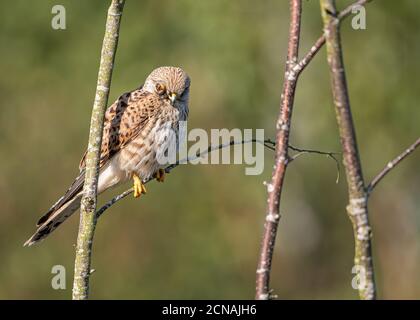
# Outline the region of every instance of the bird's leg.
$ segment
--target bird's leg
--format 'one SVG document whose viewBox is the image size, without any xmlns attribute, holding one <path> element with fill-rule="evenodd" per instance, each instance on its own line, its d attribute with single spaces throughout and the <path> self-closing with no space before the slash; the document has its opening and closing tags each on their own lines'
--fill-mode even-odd
<svg viewBox="0 0 420 320">
<path fill-rule="evenodd" d="M 165 170 L 163 169 L 159 169 L 156 173 L 156 180 L 159 182 L 164 182 L 165 178 Z"/>
<path fill-rule="evenodd" d="M 141 197 L 139 196 L 144 193 L 144 195 L 147 191 L 139 176 L 135 173 L 134 173 L 132 178 L 133 178 L 134 185 L 133 183 L 134 195 L 135 198 Z"/>
</svg>

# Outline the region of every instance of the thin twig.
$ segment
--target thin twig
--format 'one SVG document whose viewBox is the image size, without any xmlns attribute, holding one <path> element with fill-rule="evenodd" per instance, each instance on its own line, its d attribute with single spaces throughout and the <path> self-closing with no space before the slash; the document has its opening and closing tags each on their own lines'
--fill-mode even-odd
<svg viewBox="0 0 420 320">
<path fill-rule="evenodd" d="M 340 179 L 340 164 L 337 158 L 336 159 L 336 155 L 341 155 L 341 153 L 337 152 L 328 152 L 310 149 L 305 149 L 294 147 L 290 145 L 289 144 L 289 149 L 290 149 L 297 152 L 294 156 L 289 156 L 289 163 L 302 155 L 307 154 L 315 154 L 324 155 L 331 159 L 335 162 L 336 166 L 337 173 L 336 180 L 335 182 L 338 183 Z"/>
<path fill-rule="evenodd" d="M 325 36 L 323 33 L 317 40 L 315 43 L 299 62 L 297 65 L 297 73 L 301 73 L 311 61 L 323 46 L 325 43 Z M 359 6 L 363 6 L 369 2 L 373 1 L 371 0 L 358 0 L 341 11 L 337 16 L 338 20 L 343 20 L 351 14 L 353 8 Z"/>
<path fill-rule="evenodd" d="M 185 164 L 198 159 L 209 153 L 213 151 L 223 149 L 235 145 L 239 144 L 254 143 L 261 143 L 267 148 L 273 151 L 275 150 L 275 142 L 270 139 L 266 139 L 262 141 L 255 139 L 245 140 L 238 141 L 232 140 L 228 143 L 211 146 L 203 152 L 199 153 L 192 157 L 188 157 L 185 159 L 180 160 L 170 165 L 165 168 L 165 173 L 169 173 L 175 168 L 181 164 Z M 133 188 L 131 188 L 114 197 L 105 204 L 96 212 L 97 219 L 108 209 L 116 203 L 132 193 L 134 192 Z M 335 152 L 328 152 L 316 150 L 308 149 L 303 149 L 292 146 L 289 146 L 289 148 L 295 151 L 299 151 L 306 153 L 311 153 L 325 155 L 332 157 L 337 163 L 339 169 L 339 164 L 337 160 L 334 155 L 340 154 Z M 155 178 L 151 177 L 150 178 L 143 180 L 143 184 L 147 184 Z"/>
<path fill-rule="evenodd" d="M 348 189 L 349 204 L 347 208 L 348 215 L 352 223 L 354 233 L 355 249 L 354 263 L 359 276 L 360 284 L 358 288 L 359 292 L 360 298 L 370 300 L 376 298 L 376 290 L 372 256 L 371 235 L 371 228 L 368 217 L 368 198 L 363 178 L 362 167 L 360 160 L 355 130 L 352 117 L 344 64 L 341 43 L 339 25 L 339 20 L 336 14 L 335 0 L 320 0 L 321 10 L 324 26 L 324 33 L 326 38 L 327 54 L 331 80 L 331 86 L 342 148 L 344 164 Z"/>
<path fill-rule="evenodd" d="M 358 6 L 363 6 L 368 3 L 374 0 L 358 0 L 344 9 L 340 11 L 337 18 L 340 20 L 346 17 L 352 13 L 353 8 L 360 7 Z"/>
<path fill-rule="evenodd" d="M 88 146 L 86 158 L 86 162 L 85 181 L 83 191 L 83 196 L 81 202 L 79 231 L 77 241 L 73 288 L 72 295 L 74 300 L 84 300 L 88 298 L 89 290 L 89 280 L 91 272 L 91 260 L 93 239 L 96 222 L 96 213 L 97 191 L 99 165 L 103 128 L 103 121 L 108 99 L 113 67 L 118 41 L 119 30 L 122 12 L 125 0 L 112 0 L 108 13 L 106 24 L 105 34 L 102 47 L 100 64 L 95 97 L 92 113 Z"/>
<path fill-rule="evenodd" d="M 252 139 L 248 140 L 232 140 L 227 143 L 216 145 L 210 145 L 206 150 L 202 152 L 198 152 L 196 155 L 179 160 L 165 168 L 165 173 L 169 173 L 175 168 L 182 164 L 186 164 L 198 159 L 212 152 L 213 151 L 223 149 L 234 145 L 250 143 L 261 143 L 270 150 L 274 150 L 274 146 L 272 140 L 268 139 L 261 141 L 257 139 Z M 98 210 L 96 214 L 97 218 L 98 218 L 108 209 L 117 202 L 121 200 L 133 192 L 133 188 L 131 188 L 116 196 L 109 201 Z M 142 181 L 144 185 L 148 183 L 154 179 L 154 177 L 150 177 Z"/>
<path fill-rule="evenodd" d="M 289 149 L 293 150 L 294 151 L 306 153 L 313 153 L 317 154 L 330 156 L 341 155 L 341 153 L 339 152 L 333 152 L 323 151 L 312 149 L 307 149 L 295 147 L 289 144 Z"/>
<path fill-rule="evenodd" d="M 98 219 L 107 209 L 108 209 L 117 202 L 121 200 L 132 193 L 133 193 L 134 189 L 132 188 L 131 188 L 116 196 L 109 201 L 98 210 L 96 214 Z M 142 183 L 145 184 L 150 181 L 146 181 Z"/>
<path fill-rule="evenodd" d="M 387 164 L 377 176 L 371 181 L 367 187 L 367 193 L 370 194 L 380 181 L 394 168 L 403 160 L 413 152 L 419 145 L 420 147 L 420 138 L 417 139 L 417 140 L 399 155 L 396 158 L 389 162 Z"/>
</svg>

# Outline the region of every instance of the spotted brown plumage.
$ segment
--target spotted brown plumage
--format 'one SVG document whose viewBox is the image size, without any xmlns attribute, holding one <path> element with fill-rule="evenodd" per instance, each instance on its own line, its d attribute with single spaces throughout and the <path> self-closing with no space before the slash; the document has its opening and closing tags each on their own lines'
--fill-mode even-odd
<svg viewBox="0 0 420 320">
<path fill-rule="evenodd" d="M 166 165 L 159 160 L 171 150 L 171 142 L 176 144 L 175 151 L 178 147 L 178 137 L 179 121 L 186 121 L 188 116 L 188 105 L 190 80 L 188 76 L 181 68 L 173 67 L 161 67 L 154 70 L 147 78 L 143 86 L 130 92 L 122 94 L 107 110 L 105 114 L 100 159 L 98 185 L 98 194 L 112 187 L 125 182 L 133 178 L 137 196 L 146 190 L 140 181 L 156 176 L 161 179 L 159 172 Z M 25 244 L 29 246 L 43 239 L 53 231 L 80 207 L 85 171 L 85 154 L 79 164 L 80 173 L 66 192 L 39 220 L 37 224 L 37 230 Z"/>
</svg>

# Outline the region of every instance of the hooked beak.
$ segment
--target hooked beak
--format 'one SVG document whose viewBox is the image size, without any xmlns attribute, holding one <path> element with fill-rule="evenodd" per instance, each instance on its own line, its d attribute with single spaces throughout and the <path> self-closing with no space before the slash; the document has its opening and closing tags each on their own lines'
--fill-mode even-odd
<svg viewBox="0 0 420 320">
<path fill-rule="evenodd" d="M 177 94 L 175 93 L 170 93 L 169 92 L 168 97 L 170 100 L 173 105 L 177 97 Z"/>
</svg>

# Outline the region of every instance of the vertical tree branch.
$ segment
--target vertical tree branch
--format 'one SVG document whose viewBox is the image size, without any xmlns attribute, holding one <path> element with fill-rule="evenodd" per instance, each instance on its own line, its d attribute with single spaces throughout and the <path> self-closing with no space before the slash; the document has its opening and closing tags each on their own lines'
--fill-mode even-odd
<svg viewBox="0 0 420 320">
<path fill-rule="evenodd" d="M 73 290 L 73 300 L 88 299 L 92 247 L 94 232 L 96 224 L 96 217 L 97 189 L 99 168 L 100 150 L 102 141 L 103 123 L 104 116 L 107 105 L 114 61 L 118 42 L 119 30 L 122 12 L 125 0 L 112 0 L 111 4 L 108 10 L 105 33 L 102 47 L 100 64 L 96 90 L 92 113 L 88 146 L 86 158 L 86 164 L 85 181 L 83 191 L 83 196 L 81 202 L 79 231 L 77 241 Z"/>
<path fill-rule="evenodd" d="M 345 169 L 348 188 L 349 205 L 347 207 L 348 214 L 353 226 L 355 243 L 355 253 L 354 262 L 358 272 L 360 283 L 359 290 L 359 294 L 362 299 L 375 299 L 376 295 L 372 257 L 371 238 L 371 229 L 368 218 L 368 194 L 365 187 L 354 127 L 352 117 L 345 72 L 342 53 L 340 34 L 340 20 L 336 11 L 335 0 L 320 0 L 327 50 L 327 55 L 330 72 L 332 90 L 343 155 L 343 161 Z"/>
<path fill-rule="evenodd" d="M 289 132 L 290 132 L 292 112 L 297 81 L 301 68 L 298 63 L 298 54 L 300 34 L 301 16 L 302 4 L 301 0 L 290 0 L 290 10 L 291 18 L 289 32 L 288 49 L 285 74 L 280 106 L 280 112 L 276 124 L 276 139 L 275 162 L 274 169 L 272 175 L 271 182 L 267 184 L 268 200 L 265 225 L 256 275 L 256 299 L 262 300 L 266 300 L 270 298 L 269 284 L 273 253 L 278 225 L 280 218 L 279 205 L 288 159 Z"/>
</svg>

